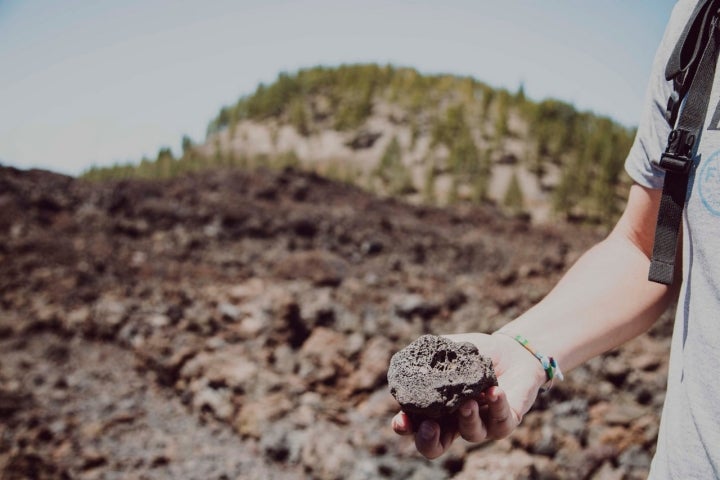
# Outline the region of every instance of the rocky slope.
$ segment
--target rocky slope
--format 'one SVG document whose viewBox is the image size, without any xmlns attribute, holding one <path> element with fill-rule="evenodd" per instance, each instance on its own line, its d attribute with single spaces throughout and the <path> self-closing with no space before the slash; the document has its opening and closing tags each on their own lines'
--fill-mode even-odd
<svg viewBox="0 0 720 480">
<path fill-rule="evenodd" d="M 480 447 L 459 442 L 448 455 L 431 463 L 417 455 L 411 442 L 392 433 L 388 425 L 397 408 L 384 379 L 391 354 L 424 333 L 491 331 L 542 298 L 563 271 L 599 235 L 561 225 L 538 229 L 483 208 L 433 209 L 377 199 L 355 188 L 291 170 L 277 173 L 231 170 L 210 172 L 163 181 L 128 181 L 93 184 L 41 171 L 21 171 L 0 167 L 0 478 L 217 478 L 236 479 L 296 478 L 341 479 L 414 478 L 487 478 L 644 478 L 654 446 L 665 378 L 669 331 L 667 318 L 643 337 L 571 373 L 566 381 L 541 398 L 512 438 Z"/>
<path fill-rule="evenodd" d="M 293 126 L 270 122 L 240 121 L 232 131 L 228 129 L 210 136 L 206 142 L 196 148 L 196 153 L 210 159 L 219 155 L 233 159 L 246 158 L 248 163 L 262 163 L 263 159 L 284 158 L 291 156 L 306 170 L 312 170 L 363 186 L 366 190 L 403 197 L 405 201 L 416 204 L 435 202 L 447 204 L 451 195 L 467 201 L 474 196 L 472 185 L 462 183 L 458 186 L 447 166 L 450 151 L 442 146 L 432 146 L 429 134 L 423 133 L 414 141 L 411 126 L 393 119 L 398 113 L 385 105 L 379 105 L 368 119 L 361 130 L 346 132 L 329 129 L 306 135 L 300 134 Z M 524 208 L 536 223 L 546 223 L 551 220 L 551 191 L 557 187 L 561 173 L 557 165 L 547 162 L 542 182 L 518 159 L 527 157 L 526 141 L 515 138 L 507 138 L 493 160 L 487 187 L 487 200 L 501 204 L 514 174 L 521 183 Z M 396 191 L 379 177 L 377 171 L 381 159 L 393 140 L 398 141 L 402 151 L 403 174 L 408 176 L 410 185 L 405 193 Z M 432 158 L 438 171 L 428 187 L 429 163 Z M 459 190 L 451 193 L 453 187 Z"/>
</svg>

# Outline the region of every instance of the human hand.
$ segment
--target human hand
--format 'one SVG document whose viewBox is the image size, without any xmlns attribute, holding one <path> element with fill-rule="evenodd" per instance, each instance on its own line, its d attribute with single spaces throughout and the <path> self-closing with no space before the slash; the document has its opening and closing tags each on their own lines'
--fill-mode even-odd
<svg viewBox="0 0 720 480">
<path fill-rule="evenodd" d="M 400 435 L 414 435 L 417 450 L 429 459 L 437 458 L 447 451 L 454 440 L 459 437 L 471 442 L 482 442 L 506 437 L 517 427 L 525 413 L 530 409 L 536 397 L 540 387 L 545 381 L 545 373 L 540 363 L 512 338 L 499 334 L 491 335 L 475 333 L 444 336 L 452 341 L 473 343 L 483 355 L 489 355 L 492 359 L 499 386 L 490 388 L 480 394 L 478 398 L 466 400 L 452 416 L 437 420 L 424 420 L 415 431 L 408 415 L 403 412 L 398 413 L 392 420 L 392 429 Z"/>
</svg>

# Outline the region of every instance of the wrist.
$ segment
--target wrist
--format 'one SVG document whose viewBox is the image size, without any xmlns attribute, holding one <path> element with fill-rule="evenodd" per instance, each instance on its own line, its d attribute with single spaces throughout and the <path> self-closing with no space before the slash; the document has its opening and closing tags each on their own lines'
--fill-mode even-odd
<svg viewBox="0 0 720 480">
<path fill-rule="evenodd" d="M 515 333 L 507 331 L 501 329 L 491 334 L 506 344 L 508 349 L 513 352 L 513 362 L 521 364 L 524 371 L 529 372 L 530 380 L 538 391 L 543 391 L 547 386 L 550 380 L 547 372 L 543 365 L 535 355 L 518 341 Z"/>
</svg>

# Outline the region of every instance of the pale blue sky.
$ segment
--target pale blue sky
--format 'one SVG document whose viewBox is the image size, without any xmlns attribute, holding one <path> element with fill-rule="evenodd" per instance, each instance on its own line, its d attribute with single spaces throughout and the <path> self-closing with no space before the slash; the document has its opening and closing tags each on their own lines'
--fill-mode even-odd
<svg viewBox="0 0 720 480">
<path fill-rule="evenodd" d="M 39 167 L 76 175 L 90 166 L 138 160 L 144 155 L 154 157 L 160 147 L 168 146 L 177 151 L 183 134 L 202 142 L 206 126 L 220 108 L 253 91 L 259 82 L 271 83 L 280 72 L 318 65 L 363 62 L 390 63 L 418 68 L 422 72 L 470 75 L 491 85 L 515 90 L 523 82 L 529 98 L 555 97 L 612 117 L 627 125 L 636 125 L 653 55 L 675 0 L 534 0 L 360 1 L 139 0 L 107 1 L 0 0 L 0 163 L 26 168 Z"/>
</svg>

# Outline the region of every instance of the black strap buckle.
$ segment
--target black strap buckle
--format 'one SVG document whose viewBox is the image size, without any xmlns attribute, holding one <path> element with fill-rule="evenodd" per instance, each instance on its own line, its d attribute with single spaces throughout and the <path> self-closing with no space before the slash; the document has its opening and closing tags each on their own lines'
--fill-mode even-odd
<svg viewBox="0 0 720 480">
<path fill-rule="evenodd" d="M 695 135 L 687 130 L 678 128 L 672 131 L 669 136 L 666 150 L 662 155 L 658 166 L 666 171 L 683 174 L 687 174 L 692 164 L 692 150 L 695 140 Z"/>
</svg>

